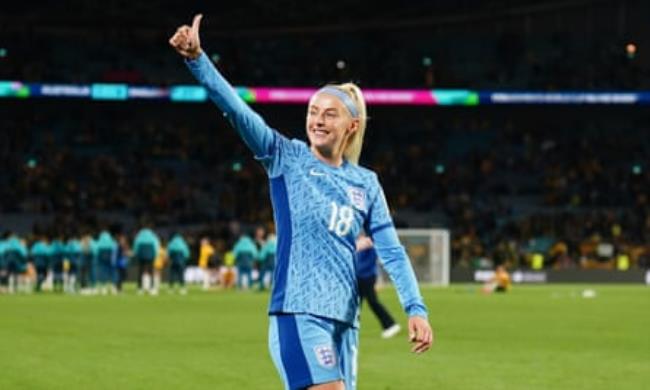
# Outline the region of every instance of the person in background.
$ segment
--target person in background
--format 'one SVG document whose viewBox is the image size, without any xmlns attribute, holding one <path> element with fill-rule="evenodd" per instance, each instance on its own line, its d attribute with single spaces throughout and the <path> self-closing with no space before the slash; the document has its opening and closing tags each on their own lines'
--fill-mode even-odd
<svg viewBox="0 0 650 390">
<path fill-rule="evenodd" d="M 180 288 L 180 293 L 184 296 L 187 292 L 185 285 L 185 277 L 184 279 L 185 268 L 190 255 L 189 247 L 183 237 L 179 234 L 175 234 L 169 242 L 167 249 L 169 260 L 170 258 L 169 285 L 170 291 L 174 291 L 174 284 L 177 283 Z"/>
<path fill-rule="evenodd" d="M 82 249 L 81 242 L 75 237 L 71 237 L 66 244 L 66 256 L 68 263 L 67 270 L 64 275 L 64 291 L 68 293 L 76 293 L 77 279 L 82 261 Z"/>
<path fill-rule="evenodd" d="M 253 262 L 258 256 L 257 248 L 254 241 L 247 235 L 243 234 L 234 245 L 233 250 L 237 272 L 237 288 L 241 290 L 245 288 L 243 282 L 245 276 L 246 279 L 246 288 L 250 288 L 252 284 L 252 270 Z"/>
<path fill-rule="evenodd" d="M 198 266 L 202 270 L 203 278 L 202 288 L 207 291 L 210 286 L 210 275 L 209 264 L 211 259 L 215 254 L 215 249 L 211 244 L 209 238 L 203 237 L 200 243 Z"/>
<path fill-rule="evenodd" d="M 231 249 L 224 254 L 222 272 L 221 278 L 223 289 L 229 289 L 234 288 L 235 284 L 235 262 L 236 262 L 234 253 Z"/>
<path fill-rule="evenodd" d="M 156 258 L 153 264 L 153 285 L 151 291 L 151 295 L 158 295 L 160 288 L 161 281 L 162 275 L 163 270 L 167 264 L 167 251 L 163 242 L 161 242 L 159 248 Z"/>
<path fill-rule="evenodd" d="M 55 239 L 51 242 L 50 246 L 53 289 L 54 292 L 63 292 L 63 280 L 65 263 L 66 249 L 66 245 L 58 234 Z"/>
<path fill-rule="evenodd" d="M 510 275 L 503 264 L 496 267 L 494 275 L 491 279 L 487 281 L 483 287 L 482 291 L 487 294 L 494 293 L 504 293 L 510 291 L 511 287 L 511 279 Z"/>
<path fill-rule="evenodd" d="M 110 233 L 107 231 L 102 231 L 99 236 L 95 246 L 96 256 L 99 270 L 98 275 L 98 280 L 100 288 L 100 293 L 103 295 L 107 295 L 108 293 L 115 294 L 117 293 L 114 282 L 115 278 L 114 274 L 115 270 L 116 257 L 117 253 L 117 244 Z"/>
<path fill-rule="evenodd" d="M 127 272 L 129 260 L 131 253 L 128 240 L 125 234 L 120 234 L 118 238 L 118 248 L 116 266 L 116 281 L 115 283 L 118 293 L 122 292 L 123 288 L 123 283 L 127 278 Z"/>
<path fill-rule="evenodd" d="M 30 256 L 36 270 L 36 281 L 35 288 L 36 292 L 42 291 L 43 282 L 46 280 L 50 264 L 51 251 L 46 236 L 40 236 L 33 244 L 30 249 Z"/>
<path fill-rule="evenodd" d="M 211 260 L 209 263 L 211 278 L 215 285 L 222 287 L 223 283 L 222 276 L 222 272 L 224 259 L 223 255 L 225 246 L 225 241 L 222 239 L 217 239 L 213 241 L 214 254 L 211 256 Z"/>
<path fill-rule="evenodd" d="M 365 299 L 368 303 L 372 311 L 379 321 L 381 325 L 382 329 L 381 337 L 386 339 L 394 336 L 400 332 L 401 328 L 379 300 L 375 288 L 377 277 L 377 264 L 378 258 L 371 238 L 363 234 L 356 240 L 357 262 L 356 272 L 361 302 Z"/>
<path fill-rule="evenodd" d="M 153 264 L 158 255 L 160 248 L 160 242 L 158 236 L 149 228 L 145 227 L 139 231 L 135 238 L 133 245 L 133 254 L 137 261 L 138 265 L 138 293 L 141 294 L 145 292 L 151 293 L 152 289 Z"/>
<path fill-rule="evenodd" d="M 95 242 L 93 238 L 90 234 L 85 234 L 81 240 L 82 257 L 80 277 L 81 293 L 88 294 L 96 294 L 97 265 L 97 262 L 95 246 Z"/>
<path fill-rule="evenodd" d="M 254 233 L 254 243 L 255 243 L 258 256 L 253 260 L 253 268 L 257 274 L 258 280 L 257 278 L 258 284 L 262 275 L 263 267 L 263 258 L 261 257 L 262 251 L 262 247 L 263 249 L 266 239 L 266 229 L 260 225 L 255 228 Z"/>
<path fill-rule="evenodd" d="M 7 292 L 8 276 L 8 272 L 7 263 L 4 256 L 5 250 L 5 234 L 0 239 L 0 293 L 4 293 Z"/>
<path fill-rule="evenodd" d="M 28 255 L 27 248 L 22 240 L 16 235 L 10 234 L 4 245 L 4 259 L 7 263 L 8 277 L 8 293 L 13 294 L 16 292 L 30 292 L 32 288 L 28 285 L 26 276 Z"/>
<path fill-rule="evenodd" d="M 269 279 L 269 288 L 271 287 L 272 281 L 272 276 L 275 266 L 275 261 L 277 246 L 277 240 L 274 234 L 269 233 L 259 256 L 260 260 L 260 273 L 258 279 L 259 287 L 259 291 L 265 290 L 266 286 L 266 281 L 265 280 L 267 275 L 271 276 Z"/>
</svg>

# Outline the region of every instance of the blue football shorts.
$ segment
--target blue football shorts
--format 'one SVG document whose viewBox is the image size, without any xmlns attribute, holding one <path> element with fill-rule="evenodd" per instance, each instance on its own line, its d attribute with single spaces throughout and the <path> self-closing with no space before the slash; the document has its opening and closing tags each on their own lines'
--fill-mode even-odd
<svg viewBox="0 0 650 390">
<path fill-rule="evenodd" d="M 281 376 L 287 390 L 295 390 L 304 389 L 310 386 L 340 380 L 344 381 L 346 390 L 356 390 L 358 338 L 358 329 L 348 324 L 338 321 L 306 314 L 278 314 L 270 316 L 269 337 L 269 347 L 272 359 Z"/>
</svg>

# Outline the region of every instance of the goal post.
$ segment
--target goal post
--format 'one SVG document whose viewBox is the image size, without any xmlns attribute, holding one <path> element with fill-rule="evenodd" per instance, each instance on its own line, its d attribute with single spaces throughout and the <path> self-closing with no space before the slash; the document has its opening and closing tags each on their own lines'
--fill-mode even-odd
<svg viewBox="0 0 650 390">
<path fill-rule="evenodd" d="M 450 235 L 448 230 L 444 229 L 397 229 L 398 236 L 409 257 L 417 279 L 419 284 L 433 286 L 447 286 L 449 282 L 450 258 Z M 380 282 L 390 282 L 390 279 L 382 268 Z"/>
</svg>

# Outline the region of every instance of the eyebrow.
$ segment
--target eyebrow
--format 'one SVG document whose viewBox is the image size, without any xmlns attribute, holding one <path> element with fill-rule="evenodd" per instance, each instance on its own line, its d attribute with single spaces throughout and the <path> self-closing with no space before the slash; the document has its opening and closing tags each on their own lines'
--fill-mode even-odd
<svg viewBox="0 0 650 390">
<path fill-rule="evenodd" d="M 338 108 L 334 107 L 328 107 L 330 108 L 325 108 L 324 111 L 334 111 L 338 112 Z M 309 105 L 308 108 L 309 110 L 318 109 L 316 110 L 320 109 L 320 107 L 316 105 Z"/>
</svg>

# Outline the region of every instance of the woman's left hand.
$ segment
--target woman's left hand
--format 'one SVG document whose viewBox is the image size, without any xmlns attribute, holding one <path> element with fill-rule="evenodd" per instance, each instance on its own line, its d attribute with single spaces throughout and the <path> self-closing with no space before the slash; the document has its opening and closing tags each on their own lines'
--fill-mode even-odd
<svg viewBox="0 0 650 390">
<path fill-rule="evenodd" d="M 411 351 L 418 354 L 425 352 L 430 348 L 434 340 L 434 334 L 432 329 L 428 322 L 428 320 L 422 317 L 414 316 L 409 318 L 408 324 L 409 334 L 409 341 L 414 344 Z"/>
</svg>

